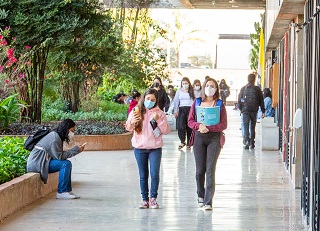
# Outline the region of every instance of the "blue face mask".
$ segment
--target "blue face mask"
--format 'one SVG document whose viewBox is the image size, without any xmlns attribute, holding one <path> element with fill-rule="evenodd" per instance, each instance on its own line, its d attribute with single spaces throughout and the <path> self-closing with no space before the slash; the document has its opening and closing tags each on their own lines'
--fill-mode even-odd
<svg viewBox="0 0 320 231">
<path fill-rule="evenodd" d="M 145 100 L 144 102 L 144 106 L 148 109 L 150 109 L 154 107 L 155 104 L 156 103 L 150 100 Z"/>
</svg>

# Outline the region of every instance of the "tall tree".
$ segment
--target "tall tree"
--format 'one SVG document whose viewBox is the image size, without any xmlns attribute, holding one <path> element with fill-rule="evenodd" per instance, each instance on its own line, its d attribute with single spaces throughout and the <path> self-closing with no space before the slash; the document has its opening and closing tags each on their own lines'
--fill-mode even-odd
<svg viewBox="0 0 320 231">
<path fill-rule="evenodd" d="M 101 77 L 104 71 L 105 67 L 114 66 L 117 62 L 117 56 L 121 55 L 122 51 L 122 40 L 117 35 L 115 25 L 109 13 L 91 12 L 91 16 L 88 22 L 88 26 L 77 31 L 75 38 L 71 37 L 67 34 L 62 36 L 58 44 L 52 49 L 51 62 L 50 67 L 60 74 L 56 75 L 61 83 L 64 101 L 65 100 L 70 103 L 68 108 L 74 112 L 78 111 L 80 100 L 80 87 L 87 88 L 89 83 L 95 82 L 99 84 L 102 80 Z M 83 11 L 77 14 L 88 14 L 86 10 L 78 9 Z"/>
<path fill-rule="evenodd" d="M 30 60 L 31 65 L 27 66 L 26 70 L 29 88 L 28 95 L 24 96 L 26 102 L 30 102 L 30 111 L 28 115 L 33 122 L 41 122 L 41 113 L 43 85 L 45 73 L 47 66 L 47 61 L 50 50 L 54 47 L 60 46 L 61 40 L 67 38 L 73 41 L 77 41 L 84 33 L 88 28 L 92 28 L 91 23 L 91 18 L 98 14 L 100 10 L 98 0 L 80 0 L 76 1 L 70 0 L 49 1 L 41 0 L 19 0 L 11 1 L 10 0 L 0 2 L 0 9 L 8 13 L 0 19 L 0 27 L 9 25 L 12 29 L 12 34 L 16 39 L 17 46 L 21 49 L 26 46 L 30 46 L 34 52 Z"/>
</svg>

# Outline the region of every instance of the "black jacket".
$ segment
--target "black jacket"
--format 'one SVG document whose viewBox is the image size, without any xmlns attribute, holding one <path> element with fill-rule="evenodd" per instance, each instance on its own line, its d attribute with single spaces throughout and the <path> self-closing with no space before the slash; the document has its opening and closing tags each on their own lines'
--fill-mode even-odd
<svg viewBox="0 0 320 231">
<path fill-rule="evenodd" d="M 260 106 L 262 113 L 265 113 L 264 101 L 262 92 L 260 88 L 251 84 L 248 84 L 241 88 L 238 98 L 238 102 L 239 108 L 242 113 L 247 112 L 252 112 L 256 111 L 256 113 L 259 109 Z M 253 85 L 254 89 L 254 94 L 257 100 L 256 101 L 256 105 L 251 105 L 254 110 L 251 110 L 246 107 L 244 103 L 244 92 L 247 86 L 252 87 Z"/>
<path fill-rule="evenodd" d="M 158 106 L 161 110 L 165 111 L 163 110 L 167 111 L 170 105 L 170 100 L 164 88 L 160 88 L 160 90 L 158 90 Z"/>
</svg>

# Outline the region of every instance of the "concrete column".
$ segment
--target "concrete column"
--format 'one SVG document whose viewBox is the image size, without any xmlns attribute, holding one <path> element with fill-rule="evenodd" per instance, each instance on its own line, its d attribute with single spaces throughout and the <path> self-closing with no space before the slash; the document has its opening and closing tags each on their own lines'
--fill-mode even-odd
<svg viewBox="0 0 320 231">
<path fill-rule="evenodd" d="M 304 59 L 303 52 L 303 45 L 304 35 L 303 31 L 296 34 L 295 51 L 295 77 L 294 75 L 296 85 L 294 94 L 296 95 L 295 100 L 296 109 L 302 108 L 302 99 L 301 95 L 303 88 L 303 63 Z M 292 178 L 295 188 L 302 188 L 302 138 L 303 140 L 302 128 L 294 129 L 293 138 L 293 142 L 295 161 L 295 165 L 293 169 L 293 173 Z M 304 15 L 298 15 L 296 21 L 299 24 L 303 23 L 304 19 Z"/>
</svg>

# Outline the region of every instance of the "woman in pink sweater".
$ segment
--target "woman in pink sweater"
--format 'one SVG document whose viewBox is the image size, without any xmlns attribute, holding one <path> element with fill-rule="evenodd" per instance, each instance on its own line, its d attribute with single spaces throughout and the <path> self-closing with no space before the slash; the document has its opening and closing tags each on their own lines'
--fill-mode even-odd
<svg viewBox="0 0 320 231">
<path fill-rule="evenodd" d="M 141 98 L 137 106 L 129 114 L 126 123 L 126 129 L 129 131 L 134 131 L 132 139 L 132 144 L 134 148 L 134 154 L 138 165 L 140 178 L 140 186 L 142 198 L 142 201 L 139 208 L 144 209 L 149 208 L 159 208 L 157 201 L 159 182 L 160 164 L 161 160 L 163 143 L 162 138 L 162 134 L 168 134 L 170 131 L 170 127 L 167 121 L 165 113 L 157 106 L 158 97 L 158 93 L 156 89 L 148 89 Z M 149 172 L 148 163 L 150 163 L 150 174 L 151 178 L 150 197 L 149 196 L 149 189 L 148 182 Z"/>
</svg>

